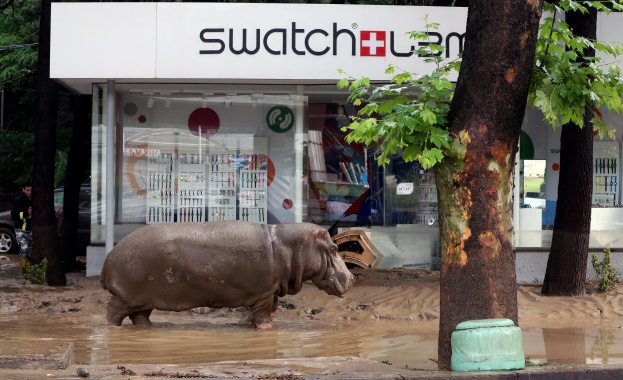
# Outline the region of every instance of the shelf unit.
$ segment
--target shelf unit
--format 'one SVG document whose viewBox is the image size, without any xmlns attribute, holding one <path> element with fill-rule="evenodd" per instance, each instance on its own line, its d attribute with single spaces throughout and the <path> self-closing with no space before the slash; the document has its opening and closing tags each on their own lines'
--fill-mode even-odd
<svg viewBox="0 0 623 380">
<path fill-rule="evenodd" d="M 593 184 L 592 205 L 602 207 L 614 207 L 620 204 L 620 181 L 619 172 L 620 174 L 619 146 L 618 142 L 613 142 L 608 141 L 604 142 L 594 142 L 593 169 Z"/>
<path fill-rule="evenodd" d="M 255 154 L 246 154 L 240 156 L 240 166 L 239 175 L 240 181 L 239 204 L 239 219 L 245 221 L 267 224 L 267 187 L 268 177 L 266 156 Z"/>
<path fill-rule="evenodd" d="M 174 171 L 174 164 L 173 153 L 168 153 L 164 152 L 157 155 L 148 157 L 147 164 L 148 178 L 148 182 L 146 194 L 146 224 L 167 223 L 173 222 L 174 216 L 174 191 L 173 187 Z"/>
<path fill-rule="evenodd" d="M 265 137 L 255 137 L 251 140 L 238 140 L 224 144 L 215 149 L 206 147 L 193 150 L 177 151 L 161 151 L 160 142 L 155 142 L 148 148 L 157 154 L 147 157 L 148 185 L 146 196 L 146 212 L 145 219 L 147 224 L 239 220 L 266 223 L 268 218 L 267 199 L 268 174 L 267 141 Z"/>
<path fill-rule="evenodd" d="M 207 221 L 236 220 L 236 194 L 237 190 L 236 157 L 234 154 L 224 153 L 210 154 L 208 164 L 209 171 L 208 194 L 208 202 Z"/>
<path fill-rule="evenodd" d="M 415 217 L 414 224 L 426 224 L 430 226 L 438 226 L 438 205 L 437 192 L 435 184 L 434 175 L 432 172 L 422 172 L 415 183 L 415 189 L 417 196 L 417 209 Z"/>
<path fill-rule="evenodd" d="M 206 175 L 204 157 L 200 154 L 183 153 L 178 156 L 177 191 L 177 222 L 200 222 L 205 221 L 205 187 Z"/>
</svg>

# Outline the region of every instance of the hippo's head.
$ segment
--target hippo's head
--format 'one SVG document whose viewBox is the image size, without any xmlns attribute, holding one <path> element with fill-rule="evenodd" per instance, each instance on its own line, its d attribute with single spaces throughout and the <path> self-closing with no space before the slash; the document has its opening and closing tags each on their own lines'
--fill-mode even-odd
<svg viewBox="0 0 623 380">
<path fill-rule="evenodd" d="M 327 294 L 342 297 L 351 288 L 355 281 L 355 277 L 351 273 L 338 253 L 338 247 L 331 239 L 327 231 L 319 231 L 316 236 L 317 242 L 323 245 L 326 263 L 326 269 L 311 280 L 319 289 L 324 290 Z"/>
</svg>

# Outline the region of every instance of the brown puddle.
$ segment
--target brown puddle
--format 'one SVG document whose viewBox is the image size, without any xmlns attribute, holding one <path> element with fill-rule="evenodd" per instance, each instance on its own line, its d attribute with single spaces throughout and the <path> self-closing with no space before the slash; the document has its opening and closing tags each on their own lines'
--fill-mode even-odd
<svg viewBox="0 0 623 380">
<path fill-rule="evenodd" d="M 90 319 L 71 315 L 59 316 L 11 315 L 0 315 L 0 339 L 32 340 L 50 338 L 74 343 L 76 364 L 202 364 L 216 361 L 306 357 L 343 356 L 362 357 L 377 361 L 389 362 L 396 366 L 423 369 L 436 369 L 436 363 L 430 359 L 437 358 L 437 321 L 416 322 L 410 321 L 392 321 L 348 322 L 329 325 L 316 322 L 292 322 L 281 320 L 272 330 L 264 331 L 255 330 L 250 324 L 216 324 L 192 320 L 160 321 L 154 318 L 154 326 L 150 328 L 116 327 L 105 325 L 104 316 L 96 316 Z M 523 331 L 524 351 L 531 363 L 538 364 L 543 362 L 566 364 L 592 363 L 619 364 L 623 363 L 623 331 L 613 326 L 590 326 L 574 328 L 536 328 Z"/>
</svg>

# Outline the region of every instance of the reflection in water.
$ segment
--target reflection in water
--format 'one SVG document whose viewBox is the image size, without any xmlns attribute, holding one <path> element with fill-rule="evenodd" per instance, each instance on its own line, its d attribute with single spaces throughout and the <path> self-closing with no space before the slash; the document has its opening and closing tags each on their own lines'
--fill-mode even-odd
<svg viewBox="0 0 623 380">
<path fill-rule="evenodd" d="M 544 328 L 542 329 L 546 358 L 548 363 L 569 364 L 584 364 L 586 360 L 585 345 L 585 328 Z"/>
<path fill-rule="evenodd" d="M 611 330 L 599 329 L 598 334 L 592 347 L 590 351 L 590 358 L 593 360 L 600 356 L 602 364 L 608 364 L 608 362 L 610 351 L 616 340 L 614 333 Z"/>
<path fill-rule="evenodd" d="M 572 327 L 553 328 L 553 327 L 529 329 L 522 328 L 523 332 L 524 352 L 531 362 L 536 364 L 547 363 L 570 364 L 594 364 L 600 362 L 604 364 L 623 364 L 623 331 L 616 325 L 601 324 L 583 326 L 576 321 L 565 320 L 567 321 L 557 321 L 559 326 L 568 326 L 576 324 Z"/>
<path fill-rule="evenodd" d="M 139 328 L 126 324 L 120 327 L 105 325 L 105 317 L 101 315 L 91 317 L 71 315 L 33 315 L 1 314 L 0 319 L 0 339 L 31 340 L 50 338 L 74 343 L 76 363 L 95 364 L 203 364 L 217 361 L 339 356 L 367 358 L 371 360 L 391 362 L 394 366 L 436 370 L 438 321 L 350 321 L 328 324 L 317 321 L 296 321 L 280 320 L 272 330 L 262 331 L 254 329 L 249 323 L 239 324 L 211 323 L 199 318 L 182 315 L 173 319 L 155 316 L 153 328 Z M 598 325 L 573 328 L 523 328 L 524 354 L 534 363 L 578 364 L 598 360 L 607 364 L 620 364 L 623 360 L 623 332 L 615 326 Z"/>
</svg>

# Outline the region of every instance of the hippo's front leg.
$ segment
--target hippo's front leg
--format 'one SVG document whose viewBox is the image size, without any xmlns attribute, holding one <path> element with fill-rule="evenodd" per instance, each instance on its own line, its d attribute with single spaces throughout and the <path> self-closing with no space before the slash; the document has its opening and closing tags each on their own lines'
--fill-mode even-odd
<svg viewBox="0 0 623 380">
<path fill-rule="evenodd" d="M 252 305 L 251 308 L 254 323 L 258 329 L 268 329 L 272 328 L 272 321 L 274 317 L 276 309 L 277 301 L 277 295 L 270 295 L 270 297 L 259 301 Z"/>
<path fill-rule="evenodd" d="M 273 319 L 274 320 L 278 306 L 278 297 L 276 294 L 273 299 L 273 304 L 272 311 L 270 315 L 270 317 L 271 323 Z"/>
</svg>

